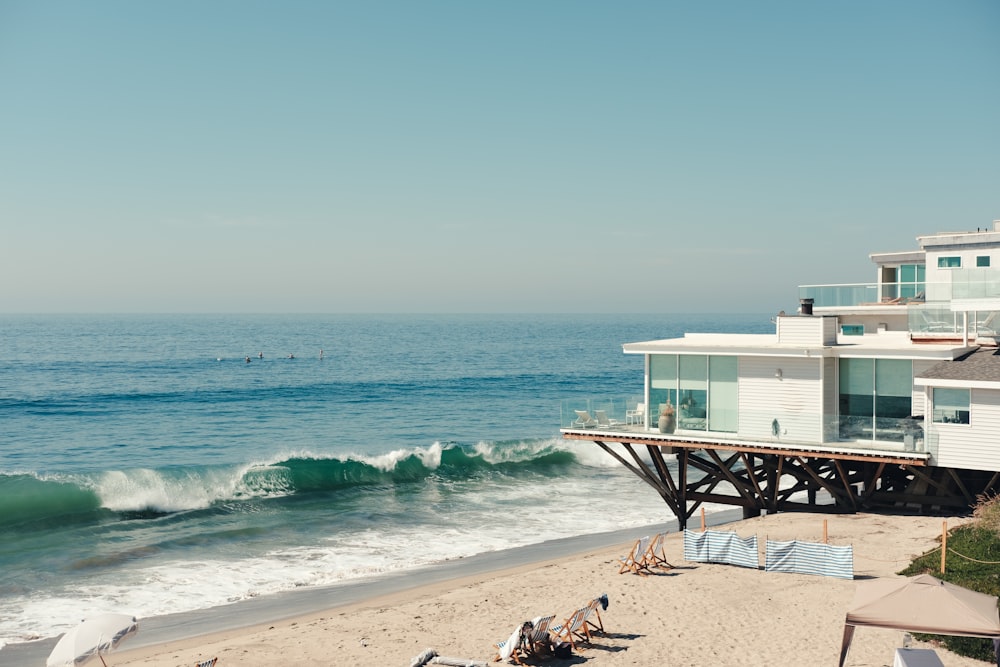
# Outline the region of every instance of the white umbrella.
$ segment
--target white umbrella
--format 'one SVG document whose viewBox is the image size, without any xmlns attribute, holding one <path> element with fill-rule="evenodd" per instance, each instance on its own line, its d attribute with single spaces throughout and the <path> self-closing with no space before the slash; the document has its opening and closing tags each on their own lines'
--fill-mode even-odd
<svg viewBox="0 0 1000 667">
<path fill-rule="evenodd" d="M 85 619 L 79 625 L 65 633 L 53 649 L 47 660 L 46 667 L 76 667 L 84 664 L 95 656 L 99 657 L 106 667 L 103 656 L 118 646 L 120 642 L 138 630 L 138 623 L 133 615 L 106 613 Z"/>
</svg>

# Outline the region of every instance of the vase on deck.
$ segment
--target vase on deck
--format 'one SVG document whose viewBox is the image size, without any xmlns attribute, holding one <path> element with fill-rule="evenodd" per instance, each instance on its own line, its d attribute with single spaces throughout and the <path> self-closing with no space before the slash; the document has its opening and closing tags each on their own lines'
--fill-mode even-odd
<svg viewBox="0 0 1000 667">
<path fill-rule="evenodd" d="M 658 422 L 658 428 L 660 433 L 673 433 L 674 429 L 674 421 L 672 415 L 660 415 Z"/>
</svg>

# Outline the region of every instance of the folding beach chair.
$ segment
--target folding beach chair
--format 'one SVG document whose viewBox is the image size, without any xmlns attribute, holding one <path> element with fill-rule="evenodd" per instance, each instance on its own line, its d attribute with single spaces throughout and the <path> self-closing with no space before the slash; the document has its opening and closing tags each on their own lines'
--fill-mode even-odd
<svg viewBox="0 0 1000 667">
<path fill-rule="evenodd" d="M 654 567 L 659 567 L 669 569 L 674 568 L 667 560 L 665 555 L 664 542 L 666 533 L 661 533 L 654 536 L 643 556 L 643 562 L 647 569 Z"/>
<path fill-rule="evenodd" d="M 552 628 L 550 632 L 554 641 L 568 642 L 574 651 L 578 650 L 576 643 L 578 641 L 584 641 L 590 644 L 591 638 L 586 619 L 590 612 L 589 606 L 577 610 L 567 619 L 563 623 Z"/>
<path fill-rule="evenodd" d="M 197 663 L 195 667 L 215 667 L 218 658 L 216 657 L 209 660 L 202 662 Z"/>
<path fill-rule="evenodd" d="M 609 603 L 607 594 L 603 594 L 602 596 L 595 598 L 588 604 L 587 611 L 584 619 L 587 625 L 596 632 L 604 633 L 603 622 L 599 613 L 601 608 L 606 610 Z M 596 615 L 596 624 L 593 620 Z"/>
<path fill-rule="evenodd" d="M 645 561 L 645 557 L 650 541 L 650 536 L 644 536 L 636 541 L 629 554 L 624 557 L 619 559 L 620 565 L 619 573 L 632 572 L 638 574 L 645 575 L 644 570 L 648 572 L 648 566 Z"/>
</svg>

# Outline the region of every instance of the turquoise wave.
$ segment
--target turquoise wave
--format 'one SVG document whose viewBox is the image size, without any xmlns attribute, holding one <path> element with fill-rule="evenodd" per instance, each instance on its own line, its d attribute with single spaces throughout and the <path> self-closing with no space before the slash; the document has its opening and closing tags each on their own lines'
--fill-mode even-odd
<svg viewBox="0 0 1000 667">
<path fill-rule="evenodd" d="M 463 481 L 485 476 L 566 475 L 581 463 L 573 452 L 558 448 L 549 441 L 498 443 L 473 447 L 446 445 L 392 452 L 379 456 L 328 457 L 313 455 L 277 456 L 275 461 L 237 466 L 189 467 L 158 469 L 115 470 L 77 475 L 44 476 L 29 474 L 0 474 L 0 529 L 38 530 L 108 519 L 141 519 L 224 506 L 231 502 L 319 493 L 344 492 L 363 487 L 413 485 L 432 480 Z"/>
<path fill-rule="evenodd" d="M 67 481 L 44 480 L 29 474 L 0 475 L 0 527 L 11 527 L 26 523 L 37 529 L 49 528 L 53 522 L 61 524 L 85 521 L 101 511 L 101 500 L 95 491 Z"/>
</svg>

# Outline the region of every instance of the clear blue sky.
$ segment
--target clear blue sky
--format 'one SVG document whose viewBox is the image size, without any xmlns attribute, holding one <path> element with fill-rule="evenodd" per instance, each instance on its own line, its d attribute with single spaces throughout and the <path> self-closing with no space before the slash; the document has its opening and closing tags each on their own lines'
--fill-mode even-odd
<svg viewBox="0 0 1000 667">
<path fill-rule="evenodd" d="M 868 252 L 915 249 L 919 234 L 986 227 L 1000 217 L 1000 3 L 995 0 L 801 2 L 422 1 L 288 2 L 173 0 L 163 2 L 0 0 L 0 312 L 768 312 L 795 309 L 798 284 L 866 282 L 875 279 Z"/>
</svg>

